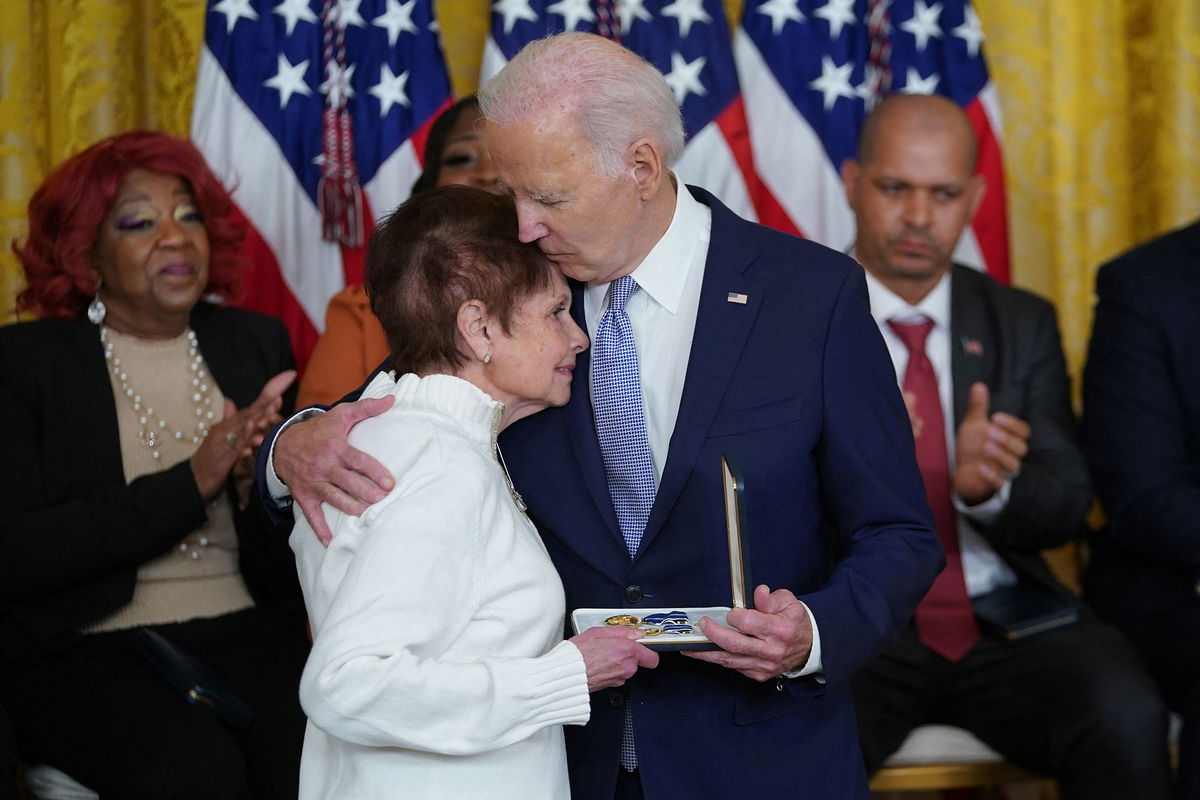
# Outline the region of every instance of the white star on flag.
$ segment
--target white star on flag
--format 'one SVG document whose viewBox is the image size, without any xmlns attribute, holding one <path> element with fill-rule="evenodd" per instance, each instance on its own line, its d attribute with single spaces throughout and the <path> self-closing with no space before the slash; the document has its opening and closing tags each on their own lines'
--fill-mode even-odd
<svg viewBox="0 0 1200 800">
<path fill-rule="evenodd" d="M 290 37 L 293 33 L 296 25 L 300 20 L 316 24 L 318 19 L 308 5 L 308 0 L 284 0 L 274 8 L 272 12 L 285 18 L 286 22 L 286 34 Z"/>
<path fill-rule="evenodd" d="M 414 35 L 419 31 L 411 19 L 416 0 L 410 0 L 406 3 L 401 3 L 396 0 L 387 0 L 387 11 L 372 20 L 371 25 L 386 29 L 388 33 L 388 43 L 391 48 L 395 46 L 401 32 L 406 32 Z"/>
<path fill-rule="evenodd" d="M 351 84 L 356 65 L 352 64 L 343 69 L 332 61 L 327 67 L 327 78 L 318 88 L 319 93 L 327 95 L 330 105 L 335 108 L 339 108 L 348 100 L 354 97 L 355 93 Z"/>
<path fill-rule="evenodd" d="M 916 37 L 917 50 L 924 50 L 927 46 L 930 38 L 942 38 L 943 34 L 938 21 L 942 8 L 941 3 L 935 3 L 931 6 L 927 6 L 924 0 L 916 0 L 913 17 L 901 24 L 900 28 Z"/>
<path fill-rule="evenodd" d="M 829 0 L 825 5 L 813 12 L 815 16 L 823 18 L 829 23 L 831 30 L 831 37 L 835 39 L 840 36 L 841 31 L 845 25 L 853 25 L 856 21 L 856 16 L 853 8 L 854 0 Z"/>
<path fill-rule="evenodd" d="M 332 14 L 334 21 L 339 28 L 344 29 L 352 25 L 358 27 L 366 28 L 366 22 L 360 14 L 359 9 L 362 0 L 339 0 Z"/>
<path fill-rule="evenodd" d="M 671 4 L 663 7 L 660 13 L 664 16 L 676 18 L 680 27 L 681 35 L 686 38 L 689 34 L 692 24 L 696 22 L 711 23 L 712 19 L 703 8 L 703 0 L 675 0 Z"/>
<path fill-rule="evenodd" d="M 406 93 L 406 85 L 409 75 L 408 70 L 398 75 L 393 75 L 388 63 L 381 64 L 380 82 L 369 88 L 368 93 L 378 98 L 381 104 L 381 117 L 386 116 L 393 105 L 398 104 L 408 107 L 410 103 Z"/>
<path fill-rule="evenodd" d="M 590 10 L 589 0 L 558 0 L 560 1 L 546 7 L 548 12 L 562 16 L 564 20 L 563 31 L 574 31 L 581 21 L 591 23 L 595 21 L 595 14 Z"/>
<path fill-rule="evenodd" d="M 305 60 L 293 66 L 282 52 L 277 55 L 277 73 L 263 82 L 264 86 L 275 89 L 280 92 L 280 108 L 285 108 L 292 94 L 311 95 L 312 91 L 305 81 L 304 76 L 310 62 L 309 60 Z"/>
<path fill-rule="evenodd" d="M 532 10 L 529 0 L 498 0 L 492 9 L 504 17 L 504 27 L 505 33 L 510 33 L 515 23 L 519 19 L 531 22 L 536 22 L 538 18 L 536 13 Z"/>
<path fill-rule="evenodd" d="M 969 56 L 975 58 L 978 54 L 981 44 L 985 39 L 978 16 L 972 7 L 968 6 L 965 10 L 965 18 L 963 24 L 953 29 L 952 33 L 965 41 Z"/>
<path fill-rule="evenodd" d="M 823 103 L 826 111 L 833 107 L 839 97 L 853 98 L 856 94 L 850 83 L 850 75 L 854 66 L 852 61 L 838 67 L 829 55 L 822 55 L 822 75 L 809 83 L 809 87 L 822 92 L 824 97 Z"/>
<path fill-rule="evenodd" d="M 674 93 L 677 102 L 681 107 L 689 93 L 704 96 L 707 92 L 699 76 L 706 63 L 706 57 L 698 57 L 695 61 L 688 63 L 679 52 L 673 52 L 671 58 L 672 69 L 670 73 L 664 76 L 666 81 Z"/>
<path fill-rule="evenodd" d="M 653 21 L 653 16 L 645 9 L 644 0 L 624 0 L 618 4 L 618 14 L 620 18 L 623 33 L 631 31 L 634 19 L 649 23 Z"/>
<path fill-rule="evenodd" d="M 780 33 L 788 21 L 802 22 L 805 18 L 804 14 L 798 9 L 798 0 L 768 0 L 759 7 L 758 12 L 768 16 L 772 19 L 772 31 L 776 36 Z"/>
<path fill-rule="evenodd" d="M 231 33 L 238 20 L 244 18 L 253 21 L 258 20 L 258 14 L 250 5 L 251 0 L 221 0 L 213 6 L 211 10 L 226 15 L 226 32 Z"/>
<path fill-rule="evenodd" d="M 922 78 L 918 70 L 913 67 L 908 67 L 907 69 L 905 86 L 901 89 L 901 93 L 906 94 L 915 94 L 930 95 L 936 93 L 937 86 L 939 82 L 939 77 L 936 72 L 925 78 Z"/>
</svg>

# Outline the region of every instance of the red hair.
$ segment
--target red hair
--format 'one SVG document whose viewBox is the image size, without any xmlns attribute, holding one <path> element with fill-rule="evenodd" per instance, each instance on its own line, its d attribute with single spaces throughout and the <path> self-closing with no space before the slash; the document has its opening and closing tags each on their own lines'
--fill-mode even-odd
<svg viewBox="0 0 1200 800">
<path fill-rule="evenodd" d="M 231 197 L 192 143 L 158 132 L 133 131 L 102 139 L 54 168 L 34 193 L 28 207 L 29 233 L 23 247 L 13 242 L 12 249 L 20 260 L 28 283 L 17 297 L 17 309 L 37 311 L 43 317 L 74 318 L 96 293 L 97 283 L 92 264 L 92 253 L 104 219 L 128 173 L 138 168 L 181 177 L 187 184 L 202 215 L 210 246 L 209 280 L 204 294 L 217 294 L 226 302 L 236 300 L 240 286 L 241 246 L 247 231 L 235 212 Z"/>
</svg>

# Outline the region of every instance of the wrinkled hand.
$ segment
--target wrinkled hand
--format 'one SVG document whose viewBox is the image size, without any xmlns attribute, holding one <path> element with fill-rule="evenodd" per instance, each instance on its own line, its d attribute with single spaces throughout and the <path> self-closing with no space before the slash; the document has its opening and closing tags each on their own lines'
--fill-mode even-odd
<svg viewBox="0 0 1200 800">
<path fill-rule="evenodd" d="M 377 460 L 348 445 L 348 433 L 353 426 L 362 420 L 382 414 L 392 405 L 395 397 L 390 396 L 339 404 L 324 414 L 289 426 L 276 439 L 272 456 L 275 472 L 288 488 L 294 501 L 300 508 L 321 542 L 326 545 L 333 539 L 321 508 L 322 501 L 352 516 L 360 516 L 368 506 L 384 498 L 394 485 L 394 478 Z"/>
<path fill-rule="evenodd" d="M 812 645 L 812 630 L 807 610 L 791 591 L 782 588 L 773 592 L 765 585 L 759 585 L 754 592 L 754 609 L 731 609 L 726 618 L 737 631 L 721 625 L 705 616 L 697 624 L 708 638 L 723 649 L 718 651 L 688 651 L 683 655 L 733 669 L 754 680 L 762 682 L 804 665 L 808 660 Z"/>
<path fill-rule="evenodd" d="M 985 384 L 976 382 L 970 388 L 968 409 L 956 434 L 956 465 L 954 477 L 954 492 L 969 506 L 987 501 L 1002 487 L 1005 481 L 1016 476 L 1028 451 L 1028 441 L 1031 431 L 1027 422 L 1012 415 L 1000 412 L 989 415 L 989 390 Z"/>
<path fill-rule="evenodd" d="M 226 399 L 223 419 L 211 427 L 207 436 L 190 459 L 190 465 L 197 487 L 205 500 L 212 499 L 222 488 L 238 461 L 251 459 L 266 430 L 278 422 L 283 394 L 295 379 L 295 370 L 287 370 L 273 377 L 265 383 L 258 397 L 246 408 L 238 410 L 230 399 Z"/>
<path fill-rule="evenodd" d="M 658 665 L 659 657 L 657 653 L 636 641 L 642 634 L 635 629 L 623 626 L 593 627 L 569 639 L 580 650 L 586 667 L 589 692 L 620 686 L 640 668 L 653 668 Z"/>
</svg>

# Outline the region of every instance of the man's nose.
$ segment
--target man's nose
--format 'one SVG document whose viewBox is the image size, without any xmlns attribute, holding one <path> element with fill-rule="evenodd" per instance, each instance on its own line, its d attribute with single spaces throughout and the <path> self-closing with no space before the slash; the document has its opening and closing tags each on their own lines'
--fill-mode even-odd
<svg viewBox="0 0 1200 800">
<path fill-rule="evenodd" d="M 530 208 L 528 203 L 518 203 L 517 209 L 518 221 L 518 235 L 521 242 L 528 243 L 536 241 L 546 236 L 549 232 L 547 227 L 542 221 L 539 214 L 534 210 Z"/>
<path fill-rule="evenodd" d="M 929 224 L 931 209 L 931 200 L 926 192 L 916 191 L 910 191 L 905 199 L 904 213 L 906 223 L 915 227 L 925 228 Z"/>
</svg>

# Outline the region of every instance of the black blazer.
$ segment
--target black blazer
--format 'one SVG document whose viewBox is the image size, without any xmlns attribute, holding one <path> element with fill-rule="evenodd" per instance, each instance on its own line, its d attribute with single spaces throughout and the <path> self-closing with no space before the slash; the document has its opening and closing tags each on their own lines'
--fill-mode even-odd
<svg viewBox="0 0 1200 800">
<path fill-rule="evenodd" d="M 186 461 L 125 484 L 114 399 L 96 326 L 81 318 L 74 321 L 46 320 L 0 327 L 0 437 L 5 447 L 0 469 L 0 638 L 9 654 L 28 647 L 68 645 L 78 627 L 120 608 L 131 600 L 139 565 L 170 549 L 206 519 L 205 505 Z M 286 333 L 279 320 L 236 309 L 218 309 L 202 303 L 193 312 L 192 325 L 207 363 L 224 394 L 241 407 L 253 401 L 267 378 L 294 366 Z M 242 572 L 257 603 L 298 596 L 294 565 L 285 541 L 263 533 L 267 522 L 253 502 L 236 515 Z"/>
<path fill-rule="evenodd" d="M 1112 617 L 1127 620 L 1154 615 L 1167 608 L 1195 602 L 1197 578 L 1200 573 L 1200 222 L 1143 245 L 1103 266 L 1097 276 L 1098 303 L 1084 376 L 1084 428 L 1087 453 L 1109 525 L 1094 545 L 1087 583 L 1088 595 Z"/>
<path fill-rule="evenodd" d="M 951 290 L 951 361 L 956 428 L 966 414 L 969 385 L 982 380 L 991 392 L 991 411 L 1009 412 L 1027 421 L 1031 426 L 1030 450 L 1012 486 L 1011 500 L 996 521 L 986 526 L 970 523 L 1020 576 L 1060 593 L 1068 592 L 1053 576 L 1039 552 L 1080 536 L 1093 498 L 1086 461 L 1080 446 L 1069 394 L 1069 382 L 1054 309 L 1048 302 L 1022 290 L 1001 285 L 980 272 L 958 265 L 953 268 Z"/>
</svg>

